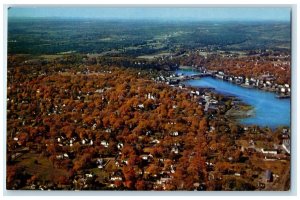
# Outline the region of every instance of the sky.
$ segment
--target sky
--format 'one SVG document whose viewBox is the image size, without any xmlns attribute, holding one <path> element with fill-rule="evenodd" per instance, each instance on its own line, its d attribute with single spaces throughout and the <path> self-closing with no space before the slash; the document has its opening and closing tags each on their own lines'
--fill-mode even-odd
<svg viewBox="0 0 300 200">
<path fill-rule="evenodd" d="M 124 7 L 114 7 L 116 8 L 100 7 L 11 7 L 8 11 L 8 17 L 19 17 L 23 18 L 33 17 L 38 18 L 42 17 L 77 18 L 115 19 L 139 19 L 162 20 L 189 20 L 202 21 L 209 20 L 230 21 L 234 20 L 235 21 L 290 21 L 290 8 L 279 7 L 269 8 L 251 8 L 247 7 L 241 8 L 237 7 L 209 8 L 178 8 L 174 7 L 169 8 L 161 7 L 130 7 L 132 8 Z"/>
</svg>

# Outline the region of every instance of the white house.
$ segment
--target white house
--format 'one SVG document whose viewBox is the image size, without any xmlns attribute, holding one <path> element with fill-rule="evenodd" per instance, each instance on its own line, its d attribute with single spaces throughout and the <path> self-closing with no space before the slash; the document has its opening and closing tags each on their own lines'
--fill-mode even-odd
<svg viewBox="0 0 300 200">
<path fill-rule="evenodd" d="M 275 149 L 263 149 L 262 147 L 261 152 L 264 154 L 270 154 L 277 155 L 278 151 Z"/>
<path fill-rule="evenodd" d="M 93 123 L 92 130 L 95 130 L 97 126 L 96 122 L 94 125 Z"/>
<path fill-rule="evenodd" d="M 106 140 L 102 140 L 101 142 L 101 146 L 102 144 L 106 149 L 109 145 L 109 144 Z"/>
<path fill-rule="evenodd" d="M 173 153 L 177 154 L 179 153 L 179 150 L 177 146 L 176 146 L 172 147 L 172 148 L 171 152 L 175 152 Z"/>
<path fill-rule="evenodd" d="M 173 136 L 178 136 L 179 135 L 178 131 L 173 131 L 175 132 L 171 132 L 170 135 Z"/>
<path fill-rule="evenodd" d="M 110 178 L 112 179 L 110 180 L 114 181 L 119 180 L 117 181 L 122 181 L 122 177 L 118 176 L 114 176 Z"/>
<path fill-rule="evenodd" d="M 93 176 L 91 173 L 90 174 L 86 174 L 84 175 L 88 178 L 92 178 Z"/>
<path fill-rule="evenodd" d="M 143 104 L 139 104 L 138 107 L 140 108 L 144 108 L 144 105 Z"/>
<path fill-rule="evenodd" d="M 122 149 L 123 147 L 123 143 L 119 142 L 117 145 L 117 147 L 118 149 Z"/>
</svg>

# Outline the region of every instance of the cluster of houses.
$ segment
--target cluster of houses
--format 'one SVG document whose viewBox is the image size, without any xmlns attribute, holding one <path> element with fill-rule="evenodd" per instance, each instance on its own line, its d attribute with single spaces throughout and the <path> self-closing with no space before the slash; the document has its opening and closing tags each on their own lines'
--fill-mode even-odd
<svg viewBox="0 0 300 200">
<path fill-rule="evenodd" d="M 155 78 L 151 79 L 158 83 L 165 83 L 169 85 L 174 86 L 174 84 L 178 84 L 180 81 L 180 79 L 176 76 L 178 75 L 173 74 L 169 75 L 160 75 Z"/>
<path fill-rule="evenodd" d="M 249 145 L 246 151 L 253 150 L 254 153 L 255 152 L 261 153 L 264 159 L 270 161 L 283 160 L 288 158 L 291 152 L 290 139 L 290 129 L 286 128 L 283 128 L 280 136 L 281 138 L 281 144 L 279 145 L 274 144 L 273 146 L 275 147 L 271 148 L 256 148 L 255 144 L 256 143 L 252 140 L 249 141 Z M 242 147 L 242 151 L 244 151 L 244 149 L 246 148 Z"/>
<path fill-rule="evenodd" d="M 258 78 L 241 76 L 234 76 L 225 74 L 223 71 L 208 71 L 208 73 L 212 75 L 214 77 L 227 81 L 240 85 L 243 87 L 252 88 L 257 88 L 274 92 L 276 92 L 282 95 L 290 96 L 291 90 L 290 86 L 289 84 L 285 84 L 281 85 L 274 82 L 275 78 L 273 75 L 268 74 L 262 75 Z M 284 96 L 280 96 L 278 97 L 282 97 Z"/>
<path fill-rule="evenodd" d="M 190 91 L 190 95 L 194 98 L 199 100 L 199 104 L 204 106 L 204 111 L 206 112 L 211 111 L 215 111 L 220 108 L 224 106 L 224 103 L 217 100 L 213 98 L 211 91 L 214 88 L 197 88 L 199 89 L 194 89 Z M 182 74 L 172 74 L 168 76 L 162 76 L 164 75 L 159 76 L 154 80 L 157 82 L 164 82 L 169 85 L 175 87 L 173 86 L 178 86 L 179 89 L 187 89 L 184 84 L 180 83 L 184 78 L 184 80 L 188 77 L 186 77 Z M 202 72 L 211 75 L 211 72 L 207 72 L 204 68 Z M 175 104 L 173 108 L 176 108 Z"/>
<path fill-rule="evenodd" d="M 136 171 L 137 175 L 140 176 L 147 177 L 148 180 L 151 180 L 154 189 L 166 189 L 166 185 L 173 179 L 173 175 L 176 170 L 176 164 L 173 160 L 166 158 L 156 158 L 151 154 L 152 150 L 156 145 L 160 143 L 160 140 L 156 138 L 153 134 L 149 134 L 152 135 L 151 139 L 148 145 L 145 145 L 144 150 L 143 148 L 143 153 L 139 155 L 141 161 L 140 166 L 141 168 Z M 122 156 L 122 152 L 121 150 L 123 147 L 123 143 L 118 143 L 117 148 L 118 146 L 119 152 L 118 156 L 114 158 L 114 165 L 117 169 L 109 174 L 109 187 L 116 188 L 116 181 L 124 181 L 124 174 L 120 171 L 122 167 L 128 165 L 128 158 Z M 178 142 L 174 142 L 174 144 L 170 145 L 170 152 L 175 155 L 179 155 L 183 150 L 182 144 Z M 168 134 L 173 137 L 177 137 L 180 135 L 178 131 L 172 131 Z M 159 165 L 160 170 L 154 172 L 152 169 L 154 164 L 156 168 Z"/>
<path fill-rule="evenodd" d="M 163 82 L 172 86 L 176 85 L 183 81 L 190 79 L 197 78 L 201 76 L 209 76 L 220 79 L 237 84 L 243 87 L 250 88 L 257 88 L 269 91 L 278 93 L 278 98 L 283 98 L 290 97 L 291 91 L 290 85 L 286 83 L 287 84 L 282 84 L 282 85 L 275 83 L 275 78 L 273 75 L 267 74 L 261 75 L 260 77 L 256 78 L 255 77 L 237 76 L 229 75 L 222 71 L 210 70 L 208 70 L 203 67 L 201 67 L 199 71 L 199 74 L 197 74 L 190 76 L 185 76 L 182 74 L 172 74 L 168 76 L 162 76 L 164 75 L 158 76 L 154 81 Z"/>
<path fill-rule="evenodd" d="M 255 143 L 252 139 L 249 143 L 249 145 L 248 149 L 251 149 L 255 152 L 261 153 L 265 160 L 270 161 L 283 160 L 288 158 L 291 152 L 290 135 L 290 129 L 286 128 L 283 128 L 280 136 L 281 138 L 281 145 L 275 145 L 275 143 L 273 148 L 257 148 L 255 147 Z"/>
<path fill-rule="evenodd" d="M 75 190 L 79 190 L 88 189 L 90 185 L 95 179 L 96 178 L 94 174 L 92 173 L 87 173 L 85 174 L 78 174 L 74 177 L 73 182 L 73 186 Z"/>
</svg>

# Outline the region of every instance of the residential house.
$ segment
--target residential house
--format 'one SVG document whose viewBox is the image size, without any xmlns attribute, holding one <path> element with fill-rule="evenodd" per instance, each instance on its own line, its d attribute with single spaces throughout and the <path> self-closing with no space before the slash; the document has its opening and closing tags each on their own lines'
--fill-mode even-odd
<svg viewBox="0 0 300 200">
<path fill-rule="evenodd" d="M 101 142 L 101 146 L 102 144 L 106 149 L 109 145 L 109 144 L 106 140 L 102 140 Z"/>
<path fill-rule="evenodd" d="M 261 152 L 264 154 L 270 154 L 277 155 L 278 154 L 278 150 L 276 149 L 263 149 L 262 147 Z"/>
</svg>

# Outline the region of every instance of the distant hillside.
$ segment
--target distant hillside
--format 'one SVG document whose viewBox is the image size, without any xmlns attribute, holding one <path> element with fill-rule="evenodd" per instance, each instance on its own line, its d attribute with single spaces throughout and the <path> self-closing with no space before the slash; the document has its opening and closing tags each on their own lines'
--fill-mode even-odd
<svg viewBox="0 0 300 200">
<path fill-rule="evenodd" d="M 170 51 L 175 52 L 181 49 L 207 48 L 210 50 L 241 50 L 264 49 L 271 49 L 275 50 L 282 49 L 290 50 L 290 24 L 285 22 L 225 22 L 221 23 L 203 22 L 179 22 L 139 21 L 78 20 L 70 19 L 66 20 L 62 19 L 9 19 L 8 28 L 8 54 L 62 54 L 70 52 L 83 53 L 104 53 L 113 50 L 126 55 L 137 56 L 159 53 L 165 51 Z"/>
</svg>

